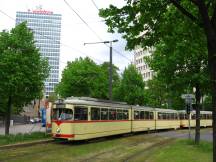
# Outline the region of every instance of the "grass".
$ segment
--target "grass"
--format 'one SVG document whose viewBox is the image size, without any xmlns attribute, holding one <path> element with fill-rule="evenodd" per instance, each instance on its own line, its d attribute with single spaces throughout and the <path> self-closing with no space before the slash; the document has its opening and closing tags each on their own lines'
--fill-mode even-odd
<svg viewBox="0 0 216 162">
<path fill-rule="evenodd" d="M 199 146 L 194 145 L 193 141 L 183 140 L 175 140 L 161 137 L 150 135 L 144 134 L 146 135 L 137 135 L 121 138 L 116 138 L 106 139 L 101 141 L 89 142 L 78 142 L 64 143 L 57 141 L 53 143 L 44 144 L 7 150 L 0 150 L 0 161 L 17 162 L 29 162 L 27 161 L 35 162 L 39 161 L 44 162 L 60 162 L 69 161 L 73 162 L 81 161 L 98 162 L 102 161 L 107 162 L 120 162 L 124 161 L 137 162 L 212 162 L 212 143 L 206 142 L 201 142 Z M 166 140 L 170 141 L 161 145 L 158 144 L 154 147 L 148 147 L 152 144 Z"/>
<path fill-rule="evenodd" d="M 169 145 L 162 148 L 158 149 L 154 152 L 153 152 L 148 160 L 150 162 L 211 162 L 213 161 L 212 156 L 213 146 L 212 148 L 212 143 L 203 141 L 199 144 L 201 145 L 196 145 L 195 146 L 194 141 L 184 140 L 178 140 L 173 143 Z"/>
<path fill-rule="evenodd" d="M 4 136 L 6 135 L 0 135 L 0 145 L 4 145 L 11 144 L 19 143 L 28 141 L 32 141 L 36 140 L 49 138 L 49 135 L 46 134 L 42 132 L 34 132 L 30 134 L 28 133 L 24 134 L 8 135 Z"/>
</svg>

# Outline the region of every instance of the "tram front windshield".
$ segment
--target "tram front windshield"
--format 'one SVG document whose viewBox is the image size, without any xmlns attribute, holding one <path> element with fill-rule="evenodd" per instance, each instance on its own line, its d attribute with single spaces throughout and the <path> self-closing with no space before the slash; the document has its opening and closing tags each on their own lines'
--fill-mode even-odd
<svg viewBox="0 0 216 162">
<path fill-rule="evenodd" d="M 53 109 L 53 113 L 52 118 L 54 120 L 72 120 L 73 118 L 73 110 L 69 109 L 61 108 L 56 108 L 58 109 Z"/>
</svg>

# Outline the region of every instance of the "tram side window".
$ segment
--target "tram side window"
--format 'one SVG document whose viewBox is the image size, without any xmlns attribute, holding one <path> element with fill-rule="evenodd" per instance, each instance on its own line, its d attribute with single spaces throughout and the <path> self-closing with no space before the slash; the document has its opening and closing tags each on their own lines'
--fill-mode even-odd
<svg viewBox="0 0 216 162">
<path fill-rule="evenodd" d="M 163 118 L 163 114 L 162 113 L 158 113 L 158 119 L 162 120 Z"/>
<path fill-rule="evenodd" d="M 192 119 L 196 119 L 196 114 L 192 114 Z"/>
<path fill-rule="evenodd" d="M 163 115 L 162 119 L 166 120 L 167 118 L 167 114 L 166 113 L 162 113 L 162 117 Z"/>
<path fill-rule="evenodd" d="M 117 120 L 122 120 L 123 118 L 123 110 L 121 109 L 117 109 Z"/>
<path fill-rule="evenodd" d="M 139 119 L 139 111 L 134 111 L 134 119 Z"/>
<path fill-rule="evenodd" d="M 148 121 L 149 117 L 149 112 L 147 111 L 145 111 L 145 119 L 147 119 Z"/>
<path fill-rule="evenodd" d="M 145 119 L 145 111 L 140 111 L 140 119 Z"/>
<path fill-rule="evenodd" d="M 109 120 L 116 120 L 116 109 L 109 109 Z"/>
<path fill-rule="evenodd" d="M 174 113 L 171 114 L 171 118 L 172 120 L 176 119 L 176 114 Z"/>
<path fill-rule="evenodd" d="M 123 110 L 123 119 L 128 120 L 129 115 L 128 110 Z"/>
<path fill-rule="evenodd" d="M 106 108 L 101 108 L 101 120 L 108 120 L 108 109 Z"/>
<path fill-rule="evenodd" d="M 88 108 L 84 107 L 76 106 L 74 109 L 74 120 L 87 120 L 88 118 Z"/>
<path fill-rule="evenodd" d="M 212 119 L 212 114 L 209 114 L 208 117 L 208 119 Z"/>
<path fill-rule="evenodd" d="M 93 108 L 92 106 L 91 111 L 91 120 L 100 120 L 100 108 Z"/>
<path fill-rule="evenodd" d="M 200 114 L 200 119 L 205 120 L 206 119 L 206 115 L 204 114 Z"/>
<path fill-rule="evenodd" d="M 177 120 L 179 119 L 178 114 L 175 113 L 174 115 L 174 119 Z"/>
<path fill-rule="evenodd" d="M 150 112 L 149 119 L 152 120 L 154 119 L 154 115 L 153 112 Z"/>
<path fill-rule="evenodd" d="M 166 113 L 166 120 L 168 120 L 172 119 L 172 114 L 170 113 Z"/>
<path fill-rule="evenodd" d="M 185 119 L 185 114 L 181 113 L 180 112 L 179 116 L 181 120 Z"/>
<path fill-rule="evenodd" d="M 180 114 L 179 115 L 180 120 L 187 119 L 188 119 L 188 115 L 184 113 Z"/>
</svg>

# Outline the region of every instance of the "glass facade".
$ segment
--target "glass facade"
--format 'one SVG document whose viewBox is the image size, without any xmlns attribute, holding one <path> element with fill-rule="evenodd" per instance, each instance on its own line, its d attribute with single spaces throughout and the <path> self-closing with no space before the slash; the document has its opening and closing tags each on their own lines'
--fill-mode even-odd
<svg viewBox="0 0 216 162">
<path fill-rule="evenodd" d="M 39 48 L 42 57 L 47 58 L 50 66 L 50 74 L 48 78 L 46 79 L 45 84 L 44 94 L 47 98 L 51 92 L 54 92 L 54 88 L 57 83 L 58 85 L 59 79 L 59 67 L 60 49 L 60 45 L 61 23 L 61 15 L 59 14 L 53 14 L 52 12 L 48 11 L 49 12 L 45 11 L 39 12 L 41 11 L 33 12 L 30 11 L 26 12 L 17 12 L 16 15 L 16 25 L 20 23 L 25 21 L 27 22 L 27 26 L 32 30 L 34 34 L 34 38 L 36 42 L 36 47 Z"/>
</svg>

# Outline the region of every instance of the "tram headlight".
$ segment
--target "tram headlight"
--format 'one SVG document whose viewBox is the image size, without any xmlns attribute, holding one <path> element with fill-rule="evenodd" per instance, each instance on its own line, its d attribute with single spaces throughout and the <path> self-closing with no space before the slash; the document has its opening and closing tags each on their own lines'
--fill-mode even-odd
<svg viewBox="0 0 216 162">
<path fill-rule="evenodd" d="M 57 128 L 56 132 L 59 133 L 60 133 L 61 129 L 59 128 Z"/>
</svg>

